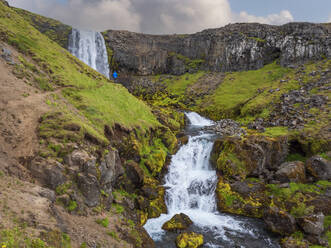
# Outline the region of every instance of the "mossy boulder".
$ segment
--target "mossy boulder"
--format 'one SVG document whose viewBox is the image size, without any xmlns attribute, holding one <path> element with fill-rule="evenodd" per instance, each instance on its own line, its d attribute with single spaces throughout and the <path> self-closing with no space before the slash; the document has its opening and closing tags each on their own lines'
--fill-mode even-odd
<svg viewBox="0 0 331 248">
<path fill-rule="evenodd" d="M 182 213 L 174 215 L 169 221 L 168 221 L 163 224 L 162 229 L 166 230 L 167 231 L 177 232 L 178 231 L 187 229 L 189 226 L 193 224 L 193 223 L 188 216 Z"/>
<path fill-rule="evenodd" d="M 203 245 L 204 241 L 204 239 L 203 235 L 192 232 L 188 233 L 184 233 L 177 236 L 176 241 L 177 248 L 197 248 Z"/>
<path fill-rule="evenodd" d="M 281 164 L 278 170 L 275 175 L 275 178 L 279 181 L 283 183 L 290 182 L 304 183 L 306 181 L 305 166 L 303 162 L 299 161 L 295 161 L 291 162 L 288 162 Z"/>
<path fill-rule="evenodd" d="M 266 170 L 274 170 L 283 162 L 284 162 L 288 152 L 287 137 L 271 138 L 259 135 L 249 135 L 243 138 L 233 137 L 229 137 L 218 140 L 214 143 L 214 145 L 211 156 L 211 161 L 219 173 L 223 178 L 231 180 L 240 180 L 244 179 L 249 175 L 257 176 Z"/>
<path fill-rule="evenodd" d="M 264 214 L 264 220 L 267 224 L 269 229 L 274 232 L 283 235 L 290 235 L 297 231 L 297 227 L 296 223 L 295 218 L 286 212 L 277 208 L 278 207 L 270 207 Z"/>
<path fill-rule="evenodd" d="M 264 206 L 269 204 L 270 201 L 267 197 L 264 184 L 261 182 L 256 182 L 248 180 L 240 182 L 240 181 L 231 184 L 220 179 L 217 185 L 216 192 L 218 209 L 223 212 L 261 218 L 263 213 Z"/>
</svg>

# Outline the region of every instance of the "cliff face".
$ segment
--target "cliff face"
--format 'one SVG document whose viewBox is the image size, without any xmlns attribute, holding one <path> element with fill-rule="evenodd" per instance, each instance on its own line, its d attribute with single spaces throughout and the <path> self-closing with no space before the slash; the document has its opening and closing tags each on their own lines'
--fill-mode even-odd
<svg viewBox="0 0 331 248">
<path fill-rule="evenodd" d="M 114 58 L 119 68 L 142 75 L 161 73 L 181 74 L 191 70 L 204 69 L 215 71 L 236 71 L 258 69 L 276 59 L 280 60 L 281 65 L 288 66 L 306 61 L 331 57 L 331 31 L 328 24 L 292 23 L 280 26 L 265 25 L 253 23 L 249 24 L 233 24 L 217 29 L 211 29 L 190 35 L 150 35 L 134 33 L 126 31 L 118 31 L 110 30 L 104 33 L 108 46 L 112 49 Z"/>
</svg>

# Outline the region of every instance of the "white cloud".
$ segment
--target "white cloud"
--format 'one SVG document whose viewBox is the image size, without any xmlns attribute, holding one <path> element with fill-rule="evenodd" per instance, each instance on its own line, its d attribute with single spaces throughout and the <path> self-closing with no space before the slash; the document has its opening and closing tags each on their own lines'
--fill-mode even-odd
<svg viewBox="0 0 331 248">
<path fill-rule="evenodd" d="M 293 15 L 287 10 L 266 16 L 255 16 L 245 12 L 235 13 L 232 11 L 228 0 L 123 0 L 68 0 L 67 3 L 60 3 L 56 0 L 9 0 L 9 3 L 15 6 L 27 9 L 34 12 L 57 19 L 63 22 L 79 28 L 99 30 L 114 29 L 124 29 L 132 31 L 150 33 L 191 33 L 200 31 L 204 29 L 220 27 L 230 23 L 239 22 L 257 22 L 271 24 L 282 24 L 293 21 Z"/>
<path fill-rule="evenodd" d="M 235 15 L 234 20 L 238 20 L 241 22 L 256 22 L 268 24 L 272 24 L 279 25 L 294 21 L 294 19 L 291 13 L 287 10 L 284 10 L 277 14 L 272 14 L 265 17 L 260 17 L 252 15 L 250 15 L 246 12 L 240 12 L 240 14 L 239 15 Z"/>
<path fill-rule="evenodd" d="M 329 16 L 328 22 L 331 22 L 331 12 Z"/>
</svg>

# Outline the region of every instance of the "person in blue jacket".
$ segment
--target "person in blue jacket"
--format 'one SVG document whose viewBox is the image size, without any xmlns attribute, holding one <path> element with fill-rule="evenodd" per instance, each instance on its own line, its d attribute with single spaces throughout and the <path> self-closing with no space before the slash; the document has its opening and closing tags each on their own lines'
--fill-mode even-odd
<svg viewBox="0 0 331 248">
<path fill-rule="evenodd" d="M 118 78 L 118 74 L 115 70 L 112 75 L 113 78 L 116 79 Z"/>
</svg>

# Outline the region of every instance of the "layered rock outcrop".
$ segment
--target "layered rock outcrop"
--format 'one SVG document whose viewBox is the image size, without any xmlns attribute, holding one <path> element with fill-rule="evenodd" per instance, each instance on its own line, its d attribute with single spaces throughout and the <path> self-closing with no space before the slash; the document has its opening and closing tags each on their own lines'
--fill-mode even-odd
<svg viewBox="0 0 331 248">
<path fill-rule="evenodd" d="M 232 24 L 221 28 L 205 30 L 201 32 L 189 35 L 152 35 L 142 34 L 125 31 L 117 31 L 111 30 L 104 32 L 107 44 L 112 51 L 113 58 L 119 69 L 142 75 L 161 73 L 181 74 L 199 69 L 205 69 L 213 71 L 234 71 L 258 69 L 276 59 L 280 60 L 281 65 L 289 66 L 309 60 L 331 57 L 331 31 L 328 24 L 292 23 L 281 26 L 276 26 L 253 23 L 247 24 Z"/>
</svg>

